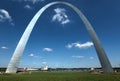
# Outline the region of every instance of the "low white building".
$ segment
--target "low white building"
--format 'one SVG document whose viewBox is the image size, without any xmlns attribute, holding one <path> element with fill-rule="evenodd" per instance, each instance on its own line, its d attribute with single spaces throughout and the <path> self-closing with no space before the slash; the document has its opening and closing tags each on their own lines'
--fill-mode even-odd
<svg viewBox="0 0 120 81">
<path fill-rule="evenodd" d="M 41 70 L 46 71 L 48 70 L 48 66 L 44 66 L 46 67 L 42 67 Z"/>
</svg>

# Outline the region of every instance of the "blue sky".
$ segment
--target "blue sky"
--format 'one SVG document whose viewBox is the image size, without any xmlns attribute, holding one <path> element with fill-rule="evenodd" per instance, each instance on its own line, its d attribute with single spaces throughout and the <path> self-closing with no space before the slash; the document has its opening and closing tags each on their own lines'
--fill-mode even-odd
<svg viewBox="0 0 120 81">
<path fill-rule="evenodd" d="M 20 66 L 18 67 L 41 67 L 46 65 L 50 67 L 76 67 L 74 68 L 83 67 L 99 67 L 101 66 L 98 59 L 94 46 L 84 25 L 81 20 L 75 12 L 70 8 L 64 5 L 56 5 L 52 6 L 46 10 L 38 20 L 33 30 L 26 47 L 22 56 Z M 93 1 L 87 0 L 57 0 L 59 1 L 65 1 L 70 3 L 79 8 L 85 15 L 91 23 L 93 26 L 104 48 L 111 63 L 113 67 L 119 67 L 120 63 L 120 58 L 119 60 L 120 54 L 120 21 L 120 4 L 119 6 L 120 1 L 118 0 L 98 0 L 100 1 L 92 0 Z M 0 0 L 0 67 L 7 67 L 7 66 L 21 36 L 27 26 L 32 18 L 40 8 L 51 2 L 56 1 L 56 0 Z"/>
</svg>

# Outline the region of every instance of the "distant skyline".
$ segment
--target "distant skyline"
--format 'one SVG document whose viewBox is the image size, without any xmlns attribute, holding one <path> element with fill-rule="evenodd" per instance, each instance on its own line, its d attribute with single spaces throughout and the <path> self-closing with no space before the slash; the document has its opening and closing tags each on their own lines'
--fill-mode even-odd
<svg viewBox="0 0 120 81">
<path fill-rule="evenodd" d="M 101 66 L 98 59 L 97 54 L 94 48 L 94 46 L 85 27 L 83 23 L 76 13 L 70 8 L 68 6 L 62 5 L 54 5 L 47 9 L 42 15 L 37 22 L 33 30 L 22 57 L 21 62 L 19 67 L 41 67 L 46 65 L 49 67 L 68 67 L 72 68 L 91 67 L 99 67 Z M 120 31 L 120 14 L 120 8 L 119 10 L 120 4 L 119 6 L 120 1 L 118 0 L 112 1 L 114 0 L 105 0 L 98 1 L 78 0 L 80 1 L 74 0 L 66 0 L 66 2 L 68 2 L 74 5 L 80 9 L 85 15 L 86 16 L 93 26 L 104 48 L 111 63 L 113 67 L 120 67 L 120 58 L 119 60 L 120 54 Z M 0 3 L 0 67 L 7 67 L 7 66 L 18 43 L 25 29 L 34 15 L 36 14 L 38 10 L 47 4 L 57 0 L 17 0 L 19 1 L 13 0 L 1 0 Z"/>
</svg>

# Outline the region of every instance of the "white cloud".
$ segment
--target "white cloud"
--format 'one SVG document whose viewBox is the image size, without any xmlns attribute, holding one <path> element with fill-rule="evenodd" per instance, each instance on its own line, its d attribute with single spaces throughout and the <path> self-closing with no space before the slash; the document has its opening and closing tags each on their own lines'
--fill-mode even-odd
<svg viewBox="0 0 120 81">
<path fill-rule="evenodd" d="M 11 22 L 12 20 L 11 16 L 9 15 L 8 11 L 7 11 L 4 9 L 0 9 L 0 22 L 4 22 L 7 21 Z"/>
<path fill-rule="evenodd" d="M 89 57 L 91 60 L 95 58 L 93 57 Z"/>
<path fill-rule="evenodd" d="M 42 64 L 47 64 L 47 62 L 42 62 Z"/>
<path fill-rule="evenodd" d="M 87 42 L 82 44 L 78 43 L 74 43 L 75 45 L 75 47 L 82 48 L 87 48 L 92 46 L 94 44 L 91 42 Z"/>
<path fill-rule="evenodd" d="M 53 14 L 52 21 L 57 21 L 61 23 L 62 24 L 66 24 L 70 22 L 69 18 L 68 17 L 65 12 L 67 11 L 63 8 L 58 8 L 54 9 L 54 10 L 56 14 L 54 16 Z"/>
<path fill-rule="evenodd" d="M 11 26 L 15 26 L 15 25 L 12 21 L 11 24 L 10 22 Z"/>
<path fill-rule="evenodd" d="M 65 24 L 70 22 L 70 20 L 68 19 L 65 20 L 61 22 L 61 24 Z"/>
<path fill-rule="evenodd" d="M 71 48 L 74 46 L 72 44 L 68 44 L 66 47 L 70 49 Z"/>
<path fill-rule="evenodd" d="M 46 1 L 44 0 L 25 0 L 23 1 L 28 1 L 33 3 L 34 5 L 36 3 Z"/>
<path fill-rule="evenodd" d="M 50 52 L 54 50 L 50 48 L 49 48 L 44 48 L 43 51 L 45 51 Z"/>
<path fill-rule="evenodd" d="M 25 9 L 29 9 L 29 10 L 33 8 L 31 6 L 27 4 L 27 5 L 24 6 Z"/>
<path fill-rule="evenodd" d="M 1 49 L 8 49 L 8 47 L 4 46 L 2 46 Z"/>
<path fill-rule="evenodd" d="M 73 56 L 71 57 L 81 59 L 85 57 L 83 56 Z"/>
<path fill-rule="evenodd" d="M 30 2 L 34 4 L 38 3 L 39 2 L 44 2 L 46 0 L 14 0 L 12 1 L 17 1 L 22 2 L 20 1 L 24 2 L 22 1 L 26 2 Z"/>
<path fill-rule="evenodd" d="M 33 57 L 34 55 L 35 54 L 30 54 L 29 56 Z"/>
<path fill-rule="evenodd" d="M 26 9 L 31 10 L 36 6 L 33 6 L 37 4 L 35 3 L 40 3 L 46 1 L 44 0 L 13 0 L 11 1 L 22 2 L 25 4 L 24 7 Z M 31 5 L 31 3 L 32 3 L 32 4 Z"/>
<path fill-rule="evenodd" d="M 74 43 L 72 43 L 67 45 L 66 47 L 69 48 L 76 47 L 81 49 L 84 48 L 88 48 L 94 45 L 93 44 L 92 42 L 87 42 L 82 44 L 78 42 Z"/>
<path fill-rule="evenodd" d="M 36 58 L 39 57 L 34 54 L 32 53 L 28 56 Z"/>
</svg>

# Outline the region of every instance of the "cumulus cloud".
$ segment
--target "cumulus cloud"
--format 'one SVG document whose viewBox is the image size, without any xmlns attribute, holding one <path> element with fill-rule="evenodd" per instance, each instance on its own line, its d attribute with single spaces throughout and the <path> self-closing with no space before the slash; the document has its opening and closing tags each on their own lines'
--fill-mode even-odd
<svg viewBox="0 0 120 81">
<path fill-rule="evenodd" d="M 33 57 L 34 55 L 35 54 L 30 54 L 29 56 Z"/>
<path fill-rule="evenodd" d="M 54 12 L 57 14 L 53 15 L 52 20 L 52 21 L 56 21 L 61 23 L 62 24 L 66 24 L 70 22 L 70 21 L 66 13 L 65 14 L 66 10 L 63 8 L 57 8 L 53 10 L 55 11 Z"/>
<path fill-rule="evenodd" d="M 28 4 L 23 7 L 26 9 L 30 9 L 28 10 L 34 9 L 29 5 Z"/>
<path fill-rule="evenodd" d="M 42 62 L 42 64 L 47 64 L 47 62 Z"/>
<path fill-rule="evenodd" d="M 76 42 L 74 43 L 68 44 L 66 47 L 70 49 L 70 48 L 74 47 L 82 49 L 83 48 L 88 48 L 94 45 L 93 44 L 92 42 L 87 42 L 82 44 L 78 42 Z"/>
<path fill-rule="evenodd" d="M 36 58 L 39 57 L 34 54 L 32 53 L 28 56 Z"/>
<path fill-rule="evenodd" d="M 9 15 L 8 11 L 7 11 L 4 9 L 0 9 L 0 22 L 4 22 L 7 21 L 11 22 L 12 20 L 11 16 Z"/>
<path fill-rule="evenodd" d="M 52 52 L 53 50 L 54 49 L 48 48 L 44 48 L 43 51 Z"/>
<path fill-rule="evenodd" d="M 70 49 L 71 48 L 74 46 L 72 44 L 68 44 L 66 47 Z"/>
<path fill-rule="evenodd" d="M 46 1 L 44 0 L 13 0 L 11 1 L 15 1 L 24 2 L 22 1 L 26 2 L 30 2 L 34 4 L 37 4 L 35 3 Z"/>
<path fill-rule="evenodd" d="M 73 56 L 71 57 L 81 59 L 85 57 L 83 56 Z"/>
<path fill-rule="evenodd" d="M 32 2 L 34 5 L 36 3 L 46 1 L 44 0 L 25 0 L 23 1 Z"/>
<path fill-rule="evenodd" d="M 11 0 L 13 1 L 20 2 L 24 2 L 24 6 L 23 7 L 28 10 L 32 10 L 33 9 L 35 4 L 38 3 L 44 2 L 46 0 Z"/>
<path fill-rule="evenodd" d="M 8 49 L 8 47 L 4 46 L 2 46 L 1 49 Z"/>
</svg>

